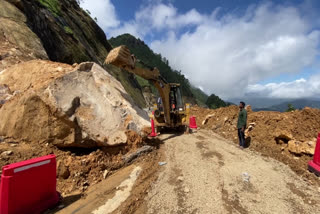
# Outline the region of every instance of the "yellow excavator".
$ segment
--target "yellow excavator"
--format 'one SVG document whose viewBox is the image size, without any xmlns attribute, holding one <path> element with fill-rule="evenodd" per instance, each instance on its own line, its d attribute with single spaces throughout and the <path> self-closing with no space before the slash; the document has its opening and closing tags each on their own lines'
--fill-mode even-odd
<svg viewBox="0 0 320 214">
<path fill-rule="evenodd" d="M 156 130 L 159 131 L 163 128 L 174 128 L 184 130 L 188 127 L 189 121 L 189 117 L 190 105 L 188 104 L 184 105 L 180 89 L 180 84 L 176 83 L 168 83 L 160 74 L 159 70 L 156 68 L 151 68 L 143 63 L 142 61 L 137 60 L 127 47 L 123 45 L 113 49 L 110 51 L 105 61 L 106 64 L 111 64 L 120 68 L 122 68 L 147 80 L 153 83 L 153 84 L 157 89 L 159 93 L 160 98 L 158 100 L 157 104 L 154 104 L 154 110 L 153 112 Z M 136 66 L 138 62 L 148 68 L 143 68 Z"/>
</svg>

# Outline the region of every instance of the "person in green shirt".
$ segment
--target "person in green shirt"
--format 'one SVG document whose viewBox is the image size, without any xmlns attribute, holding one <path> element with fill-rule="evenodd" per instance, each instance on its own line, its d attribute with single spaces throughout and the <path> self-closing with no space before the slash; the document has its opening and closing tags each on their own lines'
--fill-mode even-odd
<svg viewBox="0 0 320 214">
<path fill-rule="evenodd" d="M 245 146 L 245 133 L 244 133 L 246 128 L 247 122 L 247 111 L 243 108 L 245 107 L 245 103 L 241 101 L 239 105 L 239 107 L 240 111 L 239 112 L 237 125 L 238 133 L 240 147 L 242 150 Z"/>
</svg>

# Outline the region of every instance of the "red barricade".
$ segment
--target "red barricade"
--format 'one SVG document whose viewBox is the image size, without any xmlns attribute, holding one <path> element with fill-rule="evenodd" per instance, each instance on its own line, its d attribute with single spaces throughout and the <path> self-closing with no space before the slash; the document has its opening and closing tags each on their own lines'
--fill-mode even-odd
<svg viewBox="0 0 320 214">
<path fill-rule="evenodd" d="M 193 129 L 197 129 L 196 119 L 195 116 L 191 116 L 189 120 L 189 128 Z"/>
<path fill-rule="evenodd" d="M 59 195 L 56 190 L 56 158 L 54 154 L 45 156 L 8 165 L 2 167 L 2 173 L 0 187 L 0 214 L 23 213 L 40 213 L 53 206 L 59 202 Z"/>
<path fill-rule="evenodd" d="M 313 160 L 309 161 L 308 166 L 309 171 L 313 172 L 314 173 L 318 176 L 320 176 L 320 134 L 319 132 L 316 145 Z"/>
</svg>

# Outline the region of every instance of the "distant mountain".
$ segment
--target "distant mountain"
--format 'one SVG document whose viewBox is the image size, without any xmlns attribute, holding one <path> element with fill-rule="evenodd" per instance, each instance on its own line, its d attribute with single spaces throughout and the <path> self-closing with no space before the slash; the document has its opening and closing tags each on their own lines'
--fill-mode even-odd
<svg viewBox="0 0 320 214">
<path fill-rule="evenodd" d="M 296 100 L 291 100 L 281 103 L 277 105 L 273 105 L 269 107 L 261 108 L 253 108 L 254 111 L 276 111 L 285 112 L 288 108 L 288 104 L 292 104 L 294 108 L 299 109 L 303 109 L 304 107 L 319 108 L 320 108 L 320 100 L 314 100 L 302 99 L 298 99 Z"/>
<path fill-rule="evenodd" d="M 263 108 L 269 108 L 267 107 L 278 105 L 287 102 L 292 101 L 289 99 L 279 99 L 269 98 L 253 97 L 249 96 L 247 97 L 239 98 L 235 98 L 227 100 L 229 102 L 234 103 L 237 105 L 238 105 L 240 101 L 244 101 L 246 104 L 251 105 L 251 107 L 256 109 Z"/>
<path fill-rule="evenodd" d="M 211 94 L 208 98 L 206 102 L 206 104 L 209 108 L 214 109 L 216 109 L 222 107 L 226 107 L 227 105 L 228 104 L 224 101 L 218 96 L 214 94 Z"/>
</svg>

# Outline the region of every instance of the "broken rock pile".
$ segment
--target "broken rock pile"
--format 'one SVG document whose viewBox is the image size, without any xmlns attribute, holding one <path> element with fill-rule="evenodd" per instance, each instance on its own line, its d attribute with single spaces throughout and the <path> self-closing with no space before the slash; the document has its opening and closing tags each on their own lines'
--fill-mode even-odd
<svg viewBox="0 0 320 214">
<path fill-rule="evenodd" d="M 0 109 L 0 136 L 13 139 L 17 141 L 36 142 L 46 142 L 61 148 L 68 147 L 80 147 L 87 148 L 101 146 L 115 146 L 127 143 L 126 130 L 131 129 L 136 132 L 140 132 L 144 126 L 148 125 L 148 118 L 146 113 L 133 104 L 133 100 L 128 95 L 120 83 L 100 66 L 92 62 L 70 65 L 42 60 L 33 60 L 12 66 L 0 72 L 0 94 L 3 105 Z"/>
</svg>

